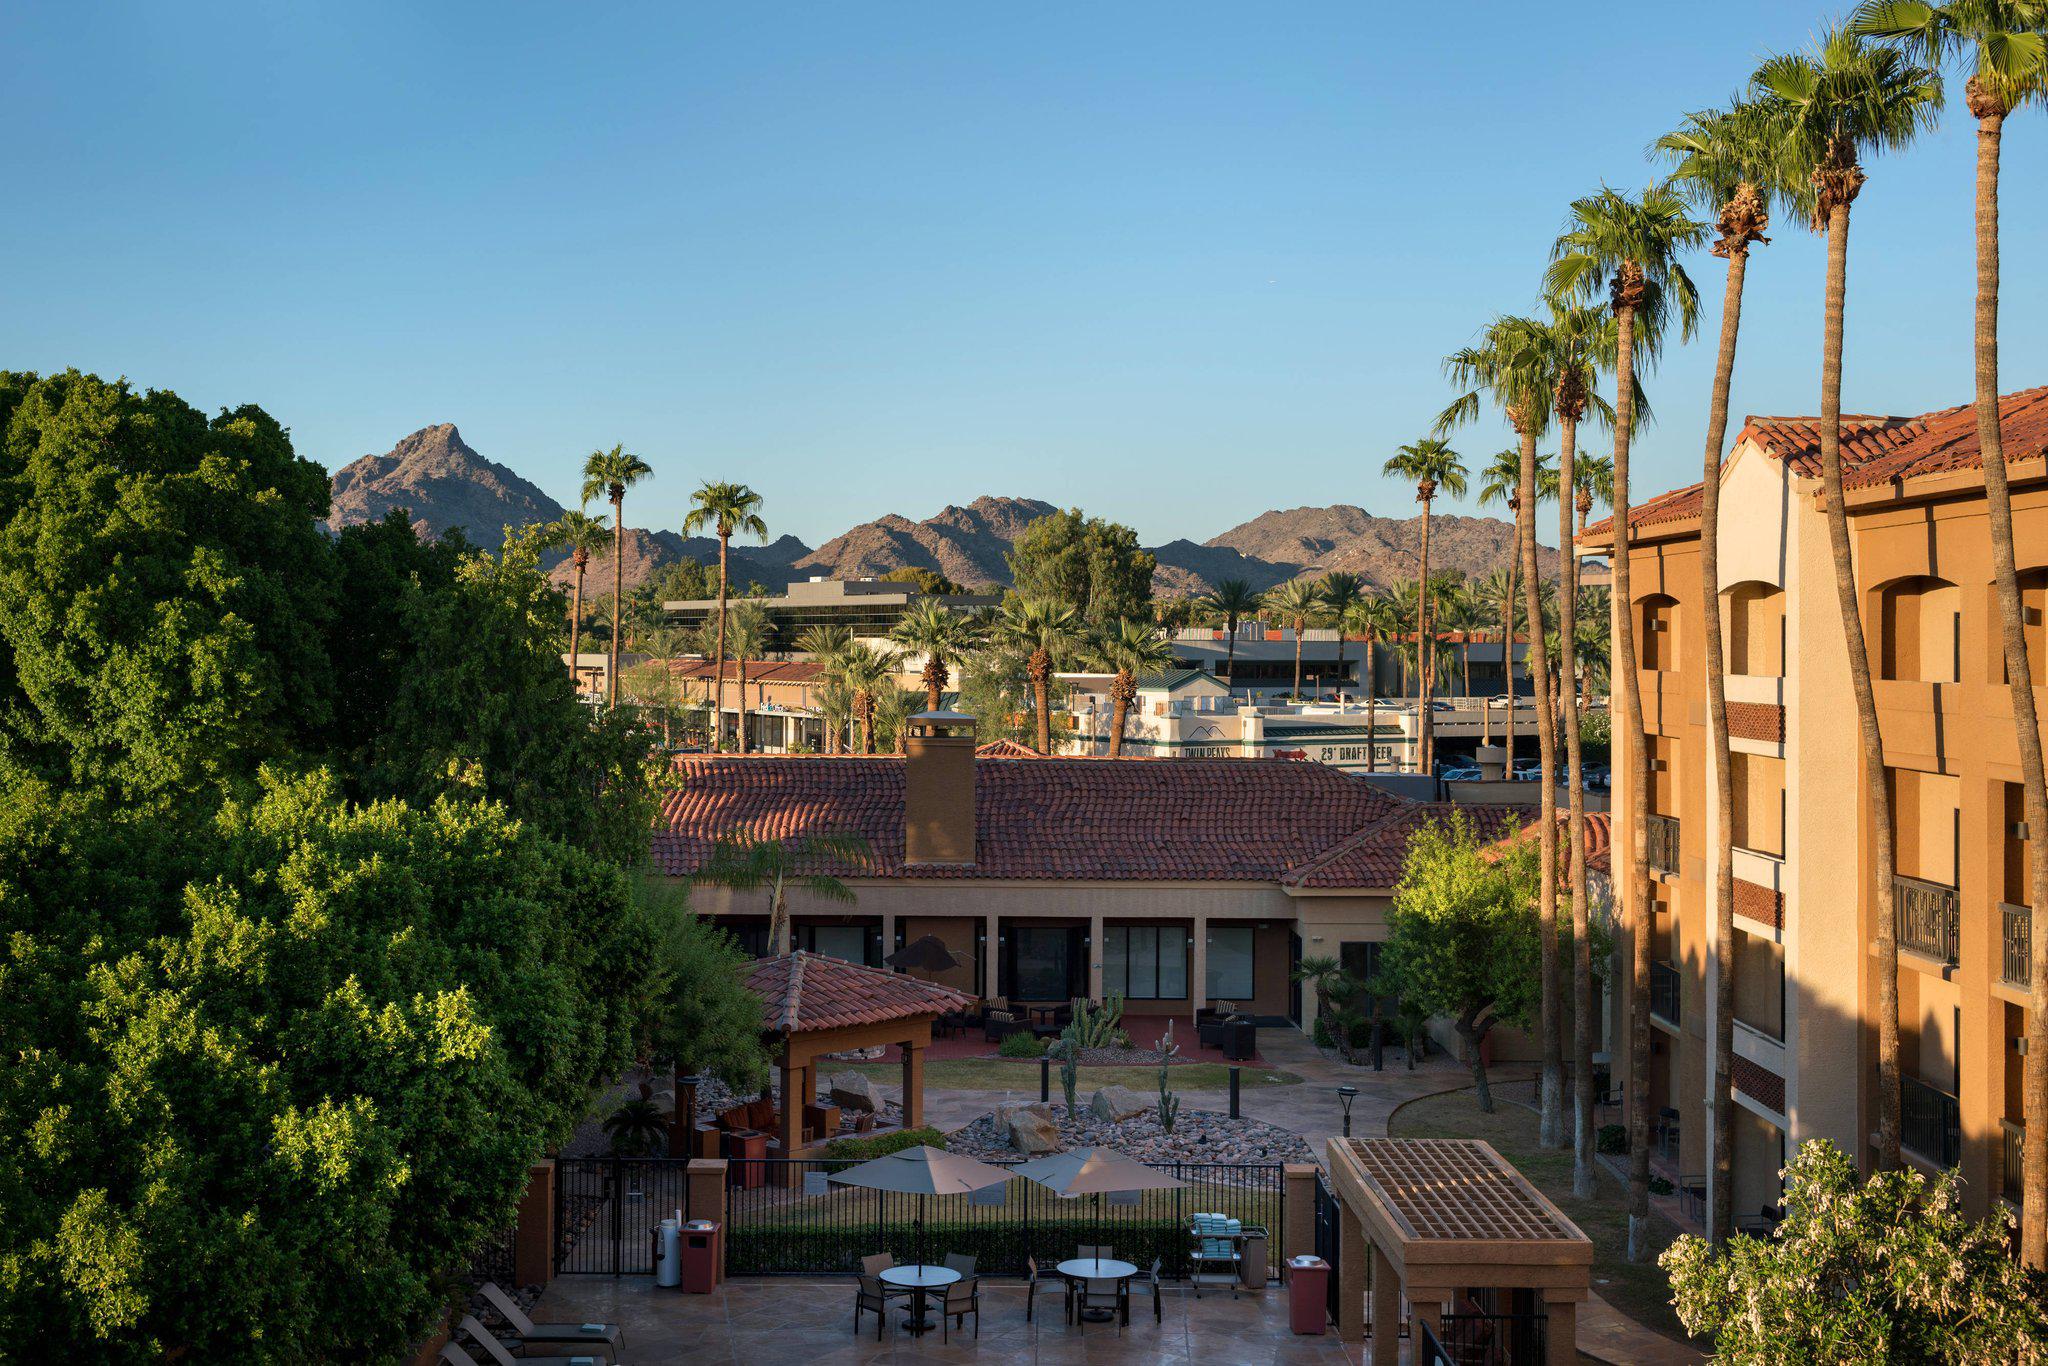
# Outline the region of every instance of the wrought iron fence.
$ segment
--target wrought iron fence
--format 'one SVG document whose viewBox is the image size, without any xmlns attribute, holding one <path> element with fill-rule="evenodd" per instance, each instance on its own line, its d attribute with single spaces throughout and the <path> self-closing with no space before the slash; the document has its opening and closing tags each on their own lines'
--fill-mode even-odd
<svg viewBox="0 0 2048 1366">
<path fill-rule="evenodd" d="M 1680 849 L 1680 826 L 1677 817 L 1653 814 L 1647 817 L 1645 851 L 1646 862 L 1652 870 L 1674 875 L 1679 871 Z"/>
<path fill-rule="evenodd" d="M 1681 1019 L 1681 980 L 1677 968 L 1667 963 L 1653 961 L 1650 965 L 1650 1009 L 1653 1014 L 1673 1024 L 1678 1024 Z"/>
<path fill-rule="evenodd" d="M 1424 1361 L 1438 1361 L 1448 1366 L 1535 1366 L 1546 1361 L 1547 1315 L 1539 1313 L 1527 1314 L 1444 1314 L 1436 1331 L 1435 1358 L 1428 1357 L 1428 1342 L 1420 1355 Z"/>
<path fill-rule="evenodd" d="M 1326 1289 L 1326 1311 L 1330 1322 L 1340 1322 L 1341 1284 L 1341 1225 L 1342 1209 L 1318 1167 L 1315 1177 L 1314 1191 L 1315 1197 L 1314 1252 L 1330 1266 Z"/>
<path fill-rule="evenodd" d="M 555 1265 L 557 1273 L 640 1274 L 652 1273 L 654 1240 L 660 1221 L 680 1210 L 685 1218 L 691 1217 L 685 1159 L 592 1157 L 557 1159 L 555 1194 Z"/>
<path fill-rule="evenodd" d="M 1416 1366 L 1457 1366 L 1436 1334 L 1426 1322 L 1417 1321 L 1414 1334 Z"/>
<path fill-rule="evenodd" d="M 1959 1104 L 1957 1098 L 1911 1076 L 1901 1078 L 1901 1139 L 1903 1146 L 1942 1168 L 1958 1165 L 1960 1154 Z"/>
<path fill-rule="evenodd" d="M 1956 964 L 1959 927 L 1959 900 L 1956 888 L 1915 878 L 1900 876 L 1894 878 L 1895 916 L 1900 947 L 1927 955 L 1949 964 Z"/>
<path fill-rule="evenodd" d="M 2002 923 L 2001 946 L 2001 982 L 2007 985 L 2025 987 L 2030 984 L 2031 953 L 2031 910 L 2029 906 L 2001 903 Z"/>
</svg>

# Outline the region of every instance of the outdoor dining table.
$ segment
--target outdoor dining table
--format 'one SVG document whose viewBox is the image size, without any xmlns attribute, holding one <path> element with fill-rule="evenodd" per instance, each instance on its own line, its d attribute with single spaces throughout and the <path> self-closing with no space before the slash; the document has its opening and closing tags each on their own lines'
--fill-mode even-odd
<svg viewBox="0 0 2048 1366">
<path fill-rule="evenodd" d="M 1136 1275 L 1138 1269 L 1134 1264 L 1114 1259 L 1090 1258 L 1076 1258 L 1059 1263 L 1057 1267 L 1059 1274 L 1073 1280 L 1114 1280 L 1120 1285 Z M 1116 1316 L 1113 1310 L 1090 1308 L 1082 1312 L 1082 1318 L 1092 1322 L 1108 1322 Z"/>
<path fill-rule="evenodd" d="M 904 1327 L 914 1335 L 921 1335 L 934 1325 L 926 1317 L 926 1291 L 936 1288 L 941 1289 L 962 1279 L 960 1272 L 938 1265 L 911 1264 L 891 1267 L 879 1272 L 879 1279 L 886 1284 L 912 1291 L 912 1309 Z"/>
</svg>

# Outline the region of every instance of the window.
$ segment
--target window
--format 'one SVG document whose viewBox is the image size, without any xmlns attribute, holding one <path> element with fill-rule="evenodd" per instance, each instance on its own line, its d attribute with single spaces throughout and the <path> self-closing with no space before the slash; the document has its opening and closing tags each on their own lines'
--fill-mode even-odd
<svg viewBox="0 0 2048 1366">
<path fill-rule="evenodd" d="M 1340 943 L 1340 963 L 1345 973 L 1363 984 L 1373 984 L 1379 972 L 1384 944 L 1378 941 Z M 1354 1002 L 1358 1009 L 1369 1014 L 1374 1007 L 1375 995 L 1370 991 L 1361 991 Z M 1398 999 L 1388 996 L 1381 1000 L 1383 1014 L 1391 1015 L 1398 1010 Z"/>
<path fill-rule="evenodd" d="M 869 929 L 863 926 L 809 926 L 812 952 L 858 964 L 866 964 Z"/>
<path fill-rule="evenodd" d="M 1904 579 L 1883 588 L 1880 598 L 1880 672 L 1883 679 L 1903 681 L 1960 682 L 1960 591 L 1954 584 L 1929 576 Z"/>
<path fill-rule="evenodd" d="M 1188 996 L 1188 936 L 1184 929 L 1171 926 L 1110 926 L 1106 928 L 1103 962 L 1103 989 L 1106 994 L 1114 992 L 1133 1000 L 1184 999 Z"/>
<path fill-rule="evenodd" d="M 1752 582 L 1739 585 L 1726 594 L 1726 635 L 1728 650 L 1727 667 L 1730 674 L 1783 677 L 1784 673 L 1785 620 L 1783 591 L 1767 584 Z"/>
<path fill-rule="evenodd" d="M 1254 962 L 1254 930 L 1248 926 L 1211 928 L 1208 939 L 1206 995 L 1212 1000 L 1221 999 L 1237 1002 L 1248 1001 L 1255 993 Z"/>
<path fill-rule="evenodd" d="M 1678 602 L 1669 596 L 1654 595 L 1644 598 L 1639 607 L 1641 623 L 1638 642 L 1640 665 L 1643 670 L 1669 672 L 1678 670 Z"/>
<path fill-rule="evenodd" d="M 1079 931 L 1061 927 L 1018 927 L 1009 931 L 1011 942 L 1011 985 L 1006 994 L 1020 1000 L 1047 1001 L 1066 1001 L 1072 998 L 1073 947 L 1078 943 Z"/>
</svg>

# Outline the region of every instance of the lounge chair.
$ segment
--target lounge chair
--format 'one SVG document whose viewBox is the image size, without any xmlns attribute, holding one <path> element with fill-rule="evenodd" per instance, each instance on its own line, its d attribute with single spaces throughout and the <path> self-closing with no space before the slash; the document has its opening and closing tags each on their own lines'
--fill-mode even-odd
<svg viewBox="0 0 2048 1366">
<path fill-rule="evenodd" d="M 620 1326 L 600 1323 L 533 1322 L 509 1296 L 492 1282 L 486 1281 L 481 1288 L 483 1296 L 505 1319 L 525 1348 L 537 1345 L 562 1349 L 582 1349 L 594 1351 L 615 1361 L 624 1339 Z"/>
<path fill-rule="evenodd" d="M 472 1316 L 464 1314 L 458 1324 L 458 1331 L 467 1335 L 496 1366 L 588 1366 L 603 1359 L 594 1352 L 589 1354 L 541 1357 L 517 1357 L 494 1335 Z M 474 1358 L 451 1341 L 442 1351 L 442 1358 L 456 1366 L 461 1366 L 461 1362 L 473 1362 Z"/>
</svg>

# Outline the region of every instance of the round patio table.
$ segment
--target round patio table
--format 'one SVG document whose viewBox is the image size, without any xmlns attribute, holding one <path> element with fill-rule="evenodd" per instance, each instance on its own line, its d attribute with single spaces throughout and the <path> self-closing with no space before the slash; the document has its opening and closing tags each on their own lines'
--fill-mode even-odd
<svg viewBox="0 0 2048 1366">
<path fill-rule="evenodd" d="M 942 1288 L 960 1280 L 961 1273 L 940 1265 L 911 1264 L 891 1267 L 879 1273 L 879 1279 L 886 1284 L 912 1290 L 912 1307 L 904 1328 L 914 1335 L 921 1335 L 934 1325 L 926 1317 L 926 1293 L 929 1289 Z"/>
<path fill-rule="evenodd" d="M 1074 1280 L 1114 1280 L 1121 1284 L 1137 1274 L 1137 1266 L 1120 1260 L 1092 1258 L 1076 1258 L 1058 1263 L 1057 1270 L 1061 1275 Z M 1113 1310 L 1091 1307 L 1083 1311 L 1082 1318 L 1091 1322 L 1108 1322 L 1116 1316 Z"/>
</svg>

